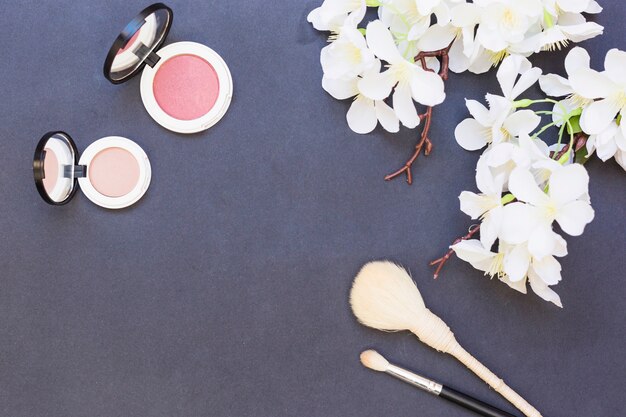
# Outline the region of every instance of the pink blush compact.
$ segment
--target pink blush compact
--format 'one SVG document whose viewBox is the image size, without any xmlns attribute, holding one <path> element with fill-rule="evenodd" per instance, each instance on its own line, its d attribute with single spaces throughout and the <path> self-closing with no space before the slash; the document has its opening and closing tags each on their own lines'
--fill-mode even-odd
<svg viewBox="0 0 626 417">
<path fill-rule="evenodd" d="M 162 110 L 172 117 L 179 120 L 194 120 L 209 112 L 215 104 L 219 95 L 219 79 L 217 73 L 210 63 L 201 58 L 191 55 L 179 55 L 170 59 L 159 68 L 155 75 L 153 83 L 153 91 L 155 99 Z"/>
<path fill-rule="evenodd" d="M 70 202 L 79 187 L 85 196 L 96 204 L 109 209 L 118 209 L 130 206 L 139 200 L 146 192 L 151 180 L 151 167 L 147 156 L 140 146 L 128 139 L 117 136 L 111 136 L 100 139 L 88 146 L 79 158 L 78 150 L 72 138 L 65 132 L 50 132 L 43 136 L 36 148 L 33 165 L 36 186 L 42 198 L 48 203 L 54 205 L 63 205 Z"/>
<path fill-rule="evenodd" d="M 142 100 L 146 109 L 153 119 L 166 128 L 175 132 L 189 134 L 206 130 L 218 122 L 225 114 L 231 102 L 233 86 L 230 70 L 221 56 L 209 47 L 193 42 L 178 42 L 162 47 L 171 26 L 173 13 L 170 8 L 160 2 L 145 9 L 125 27 L 111 48 L 105 62 L 104 71 L 105 77 L 114 84 L 119 84 L 142 72 L 140 89 Z"/>
</svg>

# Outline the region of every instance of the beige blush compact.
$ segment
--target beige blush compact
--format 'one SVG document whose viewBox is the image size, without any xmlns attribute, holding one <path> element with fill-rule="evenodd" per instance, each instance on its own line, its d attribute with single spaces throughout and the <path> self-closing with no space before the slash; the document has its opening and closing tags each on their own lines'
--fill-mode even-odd
<svg viewBox="0 0 626 417">
<path fill-rule="evenodd" d="M 74 141 L 66 132 L 50 132 L 43 136 L 36 148 L 33 163 L 34 178 L 37 190 L 46 202 L 53 205 L 63 205 L 69 202 L 75 194 L 78 188 L 95 204 L 110 209 L 120 209 L 133 205 L 146 193 L 151 179 L 151 167 L 148 157 L 141 147 L 129 139 L 117 136 L 111 136 L 100 139 L 88 146 L 79 158 L 79 153 Z"/>
<path fill-rule="evenodd" d="M 211 48 L 195 42 L 177 42 L 161 48 L 172 25 L 173 11 L 163 3 L 156 3 L 146 8 L 125 27 L 109 51 L 104 66 L 104 75 L 111 82 L 115 84 L 123 83 L 141 72 L 141 95 L 145 108 L 154 120 L 164 127 L 175 132 L 189 134 L 206 130 L 215 124 L 224 116 L 231 102 L 233 87 L 232 76 L 224 60 Z"/>
</svg>

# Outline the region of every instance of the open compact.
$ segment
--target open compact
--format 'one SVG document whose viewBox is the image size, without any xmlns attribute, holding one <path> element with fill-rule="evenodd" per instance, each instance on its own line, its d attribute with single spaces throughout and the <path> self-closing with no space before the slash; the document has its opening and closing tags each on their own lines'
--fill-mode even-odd
<svg viewBox="0 0 626 417">
<path fill-rule="evenodd" d="M 151 178 L 151 167 L 147 156 L 141 147 L 131 140 L 116 136 L 105 137 L 96 141 L 86 148 L 80 157 L 76 145 L 70 136 L 63 132 L 50 132 L 43 136 L 36 147 L 33 164 L 34 178 L 38 192 L 47 203 L 54 205 L 64 205 L 70 201 L 79 187 L 86 196 L 97 205 L 110 209 L 118 209 L 130 206 L 139 200 L 147 191 Z"/>
<path fill-rule="evenodd" d="M 154 120 L 164 127 L 175 132 L 189 134 L 206 130 L 215 124 L 224 116 L 231 102 L 233 87 L 231 74 L 225 62 L 215 51 L 201 44 L 192 42 L 177 42 L 161 48 L 172 24 L 173 10 L 161 3 L 156 3 L 146 8 L 125 27 L 112 46 L 107 56 L 104 67 L 104 76 L 114 84 L 124 83 L 142 70 L 141 83 L 141 95 L 145 108 Z"/>
</svg>

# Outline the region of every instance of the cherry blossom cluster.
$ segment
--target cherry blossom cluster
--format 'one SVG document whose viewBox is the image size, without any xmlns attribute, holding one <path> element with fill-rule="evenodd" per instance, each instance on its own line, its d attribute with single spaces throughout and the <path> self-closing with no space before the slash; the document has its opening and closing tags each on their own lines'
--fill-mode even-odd
<svg viewBox="0 0 626 417">
<path fill-rule="evenodd" d="M 559 49 L 571 42 L 580 42 L 603 33 L 603 27 L 593 22 L 587 22 L 583 13 L 599 13 L 602 9 L 595 0 L 431 0 L 324 0 L 322 5 L 309 13 L 308 20 L 317 30 L 330 32 L 329 43 L 321 52 L 321 62 L 324 73 L 322 85 L 329 94 L 340 100 L 352 98 L 353 102 L 347 114 L 347 121 L 353 131 L 363 134 L 371 132 L 379 124 L 388 132 L 398 132 L 400 124 L 414 129 L 422 120 L 415 107 L 415 102 L 427 106 L 435 106 L 445 99 L 443 77 L 447 76 L 447 71 L 482 73 L 497 65 L 508 55 L 528 56 L 542 50 Z M 377 8 L 378 18 L 368 23 L 363 23 L 368 7 Z M 439 60 L 433 51 L 444 51 L 445 62 Z M 423 53 L 420 60 L 414 60 Z"/>
<path fill-rule="evenodd" d="M 626 52 L 612 48 L 606 55 L 604 71 L 600 72 L 590 69 L 588 52 L 578 46 L 570 51 L 565 61 L 568 79 L 554 74 L 541 75 L 541 69 L 533 68 L 527 59 L 519 56 L 510 56 L 504 59 L 496 73 L 503 95 L 487 94 L 488 107 L 474 100 L 467 100 L 466 105 L 472 117 L 462 121 L 455 130 L 456 141 L 468 151 L 487 147 L 477 163 L 476 180 L 479 193 L 463 191 L 459 197 L 461 210 L 479 223 L 467 238 L 461 239 L 450 247 L 458 257 L 470 263 L 473 267 L 521 292 L 526 293 L 528 282 L 534 292 L 542 298 L 562 307 L 560 297 L 550 287 L 561 281 L 561 266 L 556 258 L 567 255 L 567 242 L 554 228 L 555 221 L 563 233 L 572 236 L 581 235 L 594 216 L 588 192 L 589 175 L 583 165 L 594 151 L 604 161 L 612 157 L 626 170 L 626 127 L 622 120 L 626 107 L 626 83 L 622 72 L 626 69 Z M 538 81 L 544 93 L 554 97 L 565 97 L 559 100 L 551 98 L 532 100 L 518 97 Z M 559 132 L 551 148 L 541 138 L 555 131 Z M 554 109 L 533 111 L 530 107 L 539 103 L 551 103 Z M 474 231 L 480 230 L 480 239 L 473 239 Z M 551 117 L 542 127 L 543 115 Z"/>
</svg>

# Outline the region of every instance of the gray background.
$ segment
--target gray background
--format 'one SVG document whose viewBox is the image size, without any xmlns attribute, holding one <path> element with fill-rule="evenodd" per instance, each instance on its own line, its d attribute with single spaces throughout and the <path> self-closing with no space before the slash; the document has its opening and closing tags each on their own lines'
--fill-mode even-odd
<svg viewBox="0 0 626 417">
<path fill-rule="evenodd" d="M 458 208 L 458 193 L 475 187 L 473 173 L 478 154 L 464 151 L 454 142 L 453 127 L 467 115 L 463 97 L 479 98 L 487 91 L 498 92 L 494 72 L 483 76 L 453 75 L 447 85 L 447 102 L 436 108 L 433 130 L 435 153 L 418 163 L 412 188 L 401 179 L 386 184 L 381 177 L 404 163 L 414 145 L 416 133 L 405 128 L 395 136 L 379 131 L 363 137 L 350 132 L 344 118 L 350 102 L 338 102 L 322 91 L 319 52 L 326 38 L 305 22 L 306 14 L 322 1 L 169 1 L 176 14 L 168 42 L 197 40 L 220 52 L 231 68 L 235 85 L 234 101 L 225 118 L 211 130 L 189 138 L 166 131 L 151 119 L 141 104 L 138 78 L 116 87 L 103 78 L 100 67 L 116 34 L 148 2 L 123 0 L 4 2 L 1 13 L 0 112 L 0 416 L 361 416 L 470 416 L 467 412 L 361 367 L 357 356 L 362 349 L 374 346 L 393 360 L 512 411 L 510 406 L 455 360 L 430 350 L 406 334 L 385 334 L 358 326 L 350 312 L 346 299 L 352 278 L 365 261 L 389 257 L 411 269 L 429 306 L 447 321 L 464 345 L 548 416 L 623 416 L 626 367 L 624 361 L 625 175 L 615 162 L 589 162 L 590 190 L 597 217 L 581 237 L 568 239 L 570 255 L 563 259 L 563 282 L 556 287 L 566 308 L 561 310 L 533 295 L 522 296 L 457 260 L 449 262 L 440 281 L 432 281 L 428 261 L 441 255 L 449 243 L 472 223 Z M 144 199 L 132 208 L 116 212 L 99 208 L 79 193 L 67 207 L 50 207 L 39 198 L 32 181 L 31 162 L 36 141 L 44 132 L 58 129 L 69 131 L 82 151 L 97 138 L 117 134 L 136 140 L 150 156 L 154 179 Z M 585 43 L 598 69 L 608 48 L 623 46 L 626 5 L 619 0 L 607 1 L 598 21 L 606 27 L 606 35 Z M 534 56 L 533 61 L 549 71 L 562 71 L 562 54 Z"/>
</svg>

